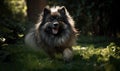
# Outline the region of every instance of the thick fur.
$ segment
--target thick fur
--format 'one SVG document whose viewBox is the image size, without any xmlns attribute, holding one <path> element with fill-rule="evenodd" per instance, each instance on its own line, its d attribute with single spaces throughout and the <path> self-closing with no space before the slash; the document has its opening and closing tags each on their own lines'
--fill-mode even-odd
<svg viewBox="0 0 120 71">
<path fill-rule="evenodd" d="M 32 47 L 38 50 L 40 48 L 44 49 L 44 50 L 50 57 L 54 58 L 54 54 L 57 53 L 61 53 L 63 54 L 63 58 L 66 62 L 67 61 L 71 60 L 73 56 L 73 52 L 72 47 L 74 45 L 76 38 L 76 30 L 74 26 L 74 22 L 72 18 L 69 14 L 65 7 L 64 6 L 60 7 L 58 6 L 54 6 L 56 7 L 50 7 L 52 8 L 47 7 L 44 9 L 40 16 L 40 20 L 38 22 L 30 31 L 26 36 L 25 39 L 25 43 L 31 47 Z"/>
</svg>

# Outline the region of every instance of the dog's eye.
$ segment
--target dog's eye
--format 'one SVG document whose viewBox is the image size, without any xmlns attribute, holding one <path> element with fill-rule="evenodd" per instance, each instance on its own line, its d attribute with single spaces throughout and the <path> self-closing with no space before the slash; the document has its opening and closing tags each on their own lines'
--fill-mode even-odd
<svg viewBox="0 0 120 71">
<path fill-rule="evenodd" d="M 61 17 L 57 17 L 57 20 L 61 21 L 63 19 Z"/>
<path fill-rule="evenodd" d="M 50 20 L 53 21 L 54 19 L 54 17 L 50 17 Z"/>
</svg>

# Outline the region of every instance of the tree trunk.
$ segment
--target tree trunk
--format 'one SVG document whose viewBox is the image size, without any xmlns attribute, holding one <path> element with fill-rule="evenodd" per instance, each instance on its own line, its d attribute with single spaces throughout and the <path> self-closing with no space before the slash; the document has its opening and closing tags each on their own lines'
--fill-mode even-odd
<svg viewBox="0 0 120 71">
<path fill-rule="evenodd" d="M 47 2 L 46 0 L 26 0 L 27 9 L 27 13 L 28 21 L 34 23 L 36 23 L 38 19 L 41 12 L 45 6 L 46 6 Z"/>
</svg>

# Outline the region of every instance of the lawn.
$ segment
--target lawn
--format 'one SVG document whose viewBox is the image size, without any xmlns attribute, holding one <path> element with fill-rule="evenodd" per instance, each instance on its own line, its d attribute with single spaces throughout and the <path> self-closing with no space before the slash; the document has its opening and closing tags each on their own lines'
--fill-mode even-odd
<svg viewBox="0 0 120 71">
<path fill-rule="evenodd" d="M 74 55 L 74 57 L 72 61 L 70 63 L 66 63 L 62 60 L 61 55 L 58 55 L 56 56 L 57 58 L 53 60 L 49 59 L 48 57 L 43 51 L 39 52 L 34 51 L 31 49 L 27 47 L 22 43 L 20 42 L 16 44 L 8 45 L 7 44 L 3 45 L 3 48 L 1 52 L 0 53 L 0 71 L 120 71 L 120 40 L 117 38 L 110 38 L 103 36 L 105 37 L 99 37 L 101 36 L 95 37 L 86 36 L 82 36 L 78 38 L 77 43 L 74 47 L 73 45 Z"/>
</svg>

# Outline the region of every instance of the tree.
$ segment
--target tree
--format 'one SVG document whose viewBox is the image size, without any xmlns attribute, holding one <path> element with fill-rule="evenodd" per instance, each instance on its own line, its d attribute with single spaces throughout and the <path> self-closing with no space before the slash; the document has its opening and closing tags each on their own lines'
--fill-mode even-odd
<svg viewBox="0 0 120 71">
<path fill-rule="evenodd" d="M 39 15 L 45 6 L 46 6 L 47 2 L 46 0 L 26 0 L 27 8 L 27 13 L 28 21 L 35 23 L 37 22 Z"/>
</svg>

